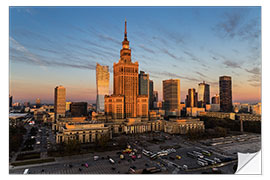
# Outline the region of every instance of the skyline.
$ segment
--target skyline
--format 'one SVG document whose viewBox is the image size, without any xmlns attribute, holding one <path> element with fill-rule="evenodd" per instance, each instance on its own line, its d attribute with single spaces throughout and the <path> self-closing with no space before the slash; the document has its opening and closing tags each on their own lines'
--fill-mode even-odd
<svg viewBox="0 0 270 180">
<path fill-rule="evenodd" d="M 139 69 L 146 72 L 154 82 L 154 90 L 158 90 L 160 101 L 162 96 L 162 80 L 171 79 L 180 79 L 181 101 L 184 101 L 188 89 L 193 88 L 198 92 L 198 84 L 204 81 L 209 84 L 211 97 L 218 92 L 218 80 L 219 76 L 227 75 L 232 77 L 232 83 L 233 101 L 248 102 L 261 102 L 261 60 L 260 7 L 237 8 L 233 7 L 127 7 L 105 7 L 49 8 L 45 7 L 35 8 L 31 7 L 19 8 L 11 7 L 10 12 L 10 93 L 16 101 L 29 101 L 33 102 L 39 97 L 42 103 L 53 102 L 53 89 L 60 84 L 67 88 L 67 100 L 96 102 L 95 69 L 96 62 L 110 67 L 110 95 L 112 91 L 112 65 L 119 60 L 119 53 L 124 33 L 123 23 L 126 16 L 128 22 L 127 29 L 132 51 L 132 62 L 139 61 Z"/>
</svg>

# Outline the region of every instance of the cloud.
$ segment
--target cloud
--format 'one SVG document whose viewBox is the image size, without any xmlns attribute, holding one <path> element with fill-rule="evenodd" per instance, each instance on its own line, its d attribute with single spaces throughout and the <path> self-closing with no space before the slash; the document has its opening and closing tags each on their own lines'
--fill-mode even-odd
<svg viewBox="0 0 270 180">
<path fill-rule="evenodd" d="M 138 47 L 139 47 L 145 51 L 149 52 L 150 53 L 155 54 L 155 51 L 151 50 L 153 49 L 148 48 L 141 44 L 139 44 Z"/>
<path fill-rule="evenodd" d="M 254 87 L 261 87 L 261 83 L 250 83 L 249 85 L 253 86 Z"/>
<path fill-rule="evenodd" d="M 199 62 L 199 59 L 192 53 L 186 50 L 182 52 L 184 52 L 184 54 L 185 54 L 191 58 L 193 60 Z"/>
<path fill-rule="evenodd" d="M 26 48 L 11 37 L 10 38 L 10 60 L 13 61 L 17 61 L 31 64 L 36 65 L 38 65 L 42 67 L 48 66 L 55 67 L 55 66 L 60 67 L 67 67 L 81 69 L 90 69 L 94 70 L 95 69 L 95 65 L 93 65 L 87 62 L 85 63 L 74 63 L 73 61 L 69 62 L 57 61 L 50 59 L 52 58 L 44 57 L 40 56 L 35 54 L 31 52 Z"/>
<path fill-rule="evenodd" d="M 196 72 L 197 74 L 204 78 L 206 78 L 208 77 L 203 74 L 197 71 Z"/>
<path fill-rule="evenodd" d="M 223 62 L 223 64 L 230 68 L 241 68 L 241 67 L 238 63 L 228 60 L 227 60 Z"/>
<path fill-rule="evenodd" d="M 150 74 L 151 77 L 151 74 L 157 75 L 163 77 L 165 76 L 171 78 L 176 78 L 185 79 L 191 81 L 197 82 L 201 81 L 199 79 L 183 76 L 181 76 L 177 74 L 165 71 L 162 71 L 158 72 L 150 70 L 151 71 L 148 71 Z"/>
<path fill-rule="evenodd" d="M 259 75 L 261 74 L 261 69 L 259 67 L 255 67 L 251 69 L 250 70 L 246 69 L 245 70 L 250 73 L 252 74 Z"/>
<path fill-rule="evenodd" d="M 231 38 L 229 39 L 236 38 L 236 37 L 241 39 L 242 40 L 247 40 L 252 41 L 260 38 L 260 32 L 261 34 L 260 25 L 260 18 L 258 17 L 252 19 L 248 19 L 248 16 L 249 10 L 245 10 L 241 9 L 242 10 L 236 10 L 232 12 L 223 14 L 222 21 L 217 24 L 216 25 L 213 29 L 217 34 L 219 36 L 223 38 Z"/>
</svg>

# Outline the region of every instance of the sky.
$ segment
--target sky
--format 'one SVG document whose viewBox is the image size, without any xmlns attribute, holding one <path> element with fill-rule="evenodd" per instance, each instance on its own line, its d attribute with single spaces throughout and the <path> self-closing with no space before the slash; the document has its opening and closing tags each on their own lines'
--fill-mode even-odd
<svg viewBox="0 0 270 180">
<path fill-rule="evenodd" d="M 127 18 L 127 34 L 132 52 L 132 62 L 139 61 L 139 70 L 146 71 L 154 82 L 154 90 L 158 91 L 160 100 L 162 100 L 162 80 L 171 79 L 180 79 L 181 95 L 181 101 L 184 101 L 189 88 L 194 88 L 198 91 L 198 84 L 204 81 L 210 85 L 210 97 L 219 93 L 219 76 L 227 75 L 232 77 L 232 93 L 234 102 L 253 103 L 261 101 L 261 7 L 255 7 L 10 7 L 9 26 L 9 92 L 13 97 L 14 102 L 24 102 L 29 101 L 34 104 L 36 98 L 40 98 L 42 103 L 53 103 L 54 93 L 54 88 L 59 85 L 66 87 L 67 101 L 84 101 L 95 104 L 96 98 L 96 84 L 95 69 L 96 63 L 110 66 L 110 93 L 112 93 L 113 77 L 113 63 L 119 61 L 121 44 L 124 38 L 124 22 Z"/>
</svg>

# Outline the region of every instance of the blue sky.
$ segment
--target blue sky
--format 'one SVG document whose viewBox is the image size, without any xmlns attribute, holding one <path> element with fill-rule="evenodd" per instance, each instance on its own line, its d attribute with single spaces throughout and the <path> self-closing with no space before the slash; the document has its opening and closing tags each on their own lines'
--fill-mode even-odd
<svg viewBox="0 0 270 180">
<path fill-rule="evenodd" d="M 226 75 L 232 76 L 233 82 L 233 101 L 248 102 L 255 102 L 260 101 L 261 95 L 261 11 L 260 7 L 10 7 L 10 32 L 9 36 L 10 46 L 10 94 L 14 96 L 14 100 L 22 102 L 27 101 L 33 102 L 38 97 L 44 102 L 53 103 L 53 88 L 61 84 L 67 88 L 67 99 L 71 101 L 87 101 L 91 103 L 95 102 L 96 95 L 95 74 L 95 66 L 97 62 L 103 65 L 108 65 L 112 71 L 113 63 L 119 60 L 121 45 L 124 35 L 124 21 L 127 17 L 128 38 L 132 51 L 132 61 L 138 61 L 140 70 L 146 71 L 154 82 L 154 87 L 159 93 L 160 101 L 162 97 L 162 80 L 173 78 L 180 78 L 181 94 L 181 100 L 183 102 L 189 88 L 198 88 L 198 83 L 205 81 L 210 84 L 211 96 L 218 93 L 218 84 L 219 76 Z M 111 90 L 112 86 L 112 72 L 111 74 Z"/>
</svg>

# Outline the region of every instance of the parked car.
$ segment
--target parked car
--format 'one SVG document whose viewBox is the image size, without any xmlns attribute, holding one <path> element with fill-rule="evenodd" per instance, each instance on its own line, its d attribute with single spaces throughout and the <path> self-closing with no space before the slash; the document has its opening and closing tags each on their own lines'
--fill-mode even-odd
<svg viewBox="0 0 270 180">
<path fill-rule="evenodd" d="M 176 157 L 179 161 L 181 158 L 181 156 L 180 155 L 176 155 Z"/>
<path fill-rule="evenodd" d="M 94 161 L 95 161 L 99 159 L 99 156 L 95 156 L 93 157 Z"/>
</svg>

